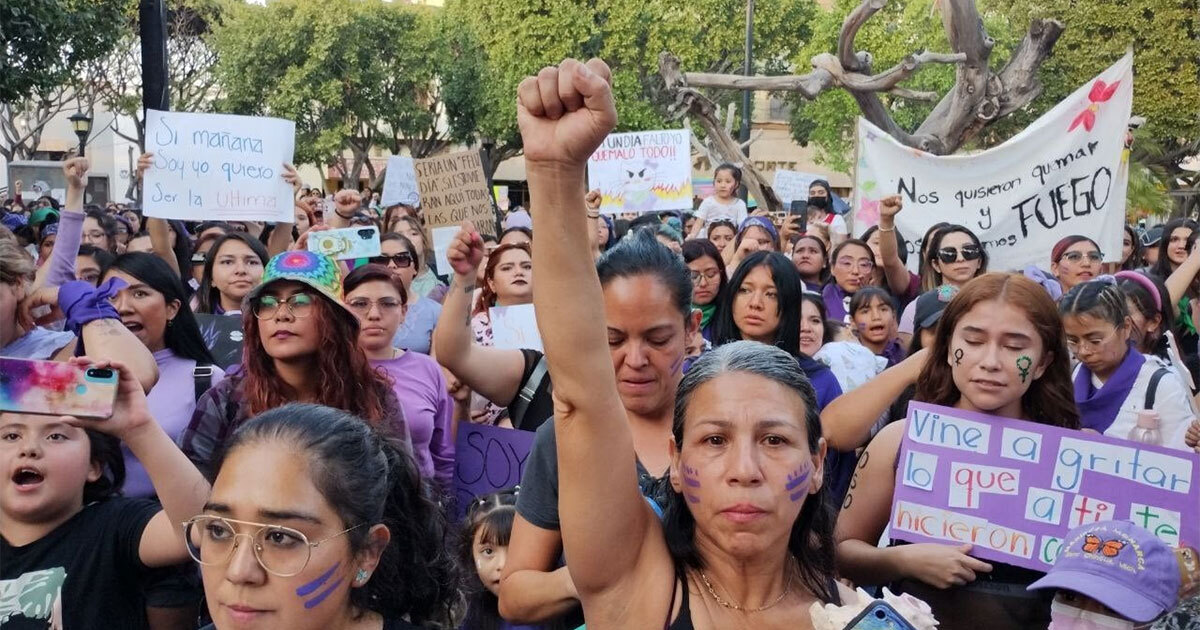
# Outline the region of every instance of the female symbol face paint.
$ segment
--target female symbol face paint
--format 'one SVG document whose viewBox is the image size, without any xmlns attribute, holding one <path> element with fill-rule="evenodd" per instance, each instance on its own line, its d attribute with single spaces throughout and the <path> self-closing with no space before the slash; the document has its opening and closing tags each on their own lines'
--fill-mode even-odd
<svg viewBox="0 0 1200 630">
<path fill-rule="evenodd" d="M 812 468 L 806 463 L 787 475 L 787 482 L 784 489 L 789 493 L 789 497 L 792 502 L 800 501 L 810 491 L 807 483 Z"/>
<path fill-rule="evenodd" d="M 304 605 L 305 609 L 311 609 L 317 606 L 329 596 L 344 580 L 344 576 L 340 577 L 325 589 L 313 595 L 312 594 L 325 585 L 340 566 L 340 560 L 337 563 L 313 580 L 297 588 L 295 592 L 298 597 L 305 598 L 312 595 L 312 597 L 304 601 Z"/>
<path fill-rule="evenodd" d="M 1027 382 L 1028 377 L 1030 373 L 1030 369 L 1032 365 L 1032 359 L 1025 355 L 1021 355 L 1016 360 L 1016 365 L 1019 371 L 1019 375 L 1023 384 Z"/>
<path fill-rule="evenodd" d="M 701 484 L 698 479 L 698 471 L 690 466 L 685 465 L 681 468 L 683 472 L 682 477 L 685 487 L 684 493 L 685 497 L 689 502 L 694 504 L 700 502 L 700 498 L 688 489 L 699 489 Z"/>
<path fill-rule="evenodd" d="M 961 364 L 962 359 L 964 355 L 964 351 L 960 348 L 956 348 L 953 353 L 954 361 L 956 366 Z"/>
</svg>

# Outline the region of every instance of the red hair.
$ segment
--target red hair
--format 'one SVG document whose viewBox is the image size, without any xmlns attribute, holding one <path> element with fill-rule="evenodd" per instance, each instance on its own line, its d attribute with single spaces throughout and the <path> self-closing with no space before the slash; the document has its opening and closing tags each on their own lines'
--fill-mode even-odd
<svg viewBox="0 0 1200 630">
<path fill-rule="evenodd" d="M 364 353 L 358 345 L 358 322 L 352 315 L 335 311 L 342 308 L 314 291 L 315 306 L 310 317 L 314 318 L 320 337 L 317 350 L 312 357 L 310 372 L 313 382 L 319 383 L 319 399 L 312 402 L 344 410 L 365 419 L 375 428 L 390 431 L 394 429 L 405 435 L 402 412 L 389 383 L 373 369 Z M 296 393 L 277 373 L 274 360 L 263 348 L 258 319 L 249 307 L 242 313 L 245 336 L 243 355 L 245 374 L 243 390 L 251 416 L 296 400 Z"/>
<path fill-rule="evenodd" d="M 485 269 L 483 284 L 479 297 L 472 312 L 472 315 L 487 311 L 490 307 L 494 306 L 497 296 L 488 283 L 494 278 L 495 270 L 504 254 L 516 250 L 523 251 L 531 257 L 531 248 L 529 243 L 524 242 L 499 245 L 489 256 Z"/>
</svg>

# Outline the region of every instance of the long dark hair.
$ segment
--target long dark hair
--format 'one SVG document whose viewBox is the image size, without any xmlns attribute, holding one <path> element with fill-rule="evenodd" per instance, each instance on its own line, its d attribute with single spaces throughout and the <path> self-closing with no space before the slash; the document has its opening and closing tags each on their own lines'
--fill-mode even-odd
<svg viewBox="0 0 1200 630">
<path fill-rule="evenodd" d="M 738 372 L 753 374 L 780 384 L 797 393 L 803 400 L 803 413 L 809 451 L 816 454 L 822 435 L 819 412 L 814 389 L 797 362 L 783 350 L 755 342 L 733 342 L 701 355 L 685 375 L 677 391 L 672 430 L 677 452 L 684 443 L 685 423 L 692 397 L 699 387 L 723 374 Z M 806 498 L 789 536 L 788 549 L 797 563 L 800 582 L 821 600 L 828 603 L 833 596 L 830 586 L 834 572 L 834 516 L 828 500 L 829 486 L 823 483 L 819 492 Z M 703 569 L 705 565 L 695 544 L 695 520 L 682 494 L 672 491 L 661 493 L 664 505 L 663 530 L 668 548 L 679 572 L 687 568 Z"/>
<path fill-rule="evenodd" d="M 642 229 L 601 255 L 596 264 L 598 277 L 602 287 L 607 286 L 613 279 L 645 275 L 652 276 L 660 281 L 669 293 L 672 303 L 685 319 L 690 315 L 692 285 L 689 271 L 682 259 L 655 238 L 653 231 Z"/>
<path fill-rule="evenodd" d="M 1163 228 L 1161 240 L 1158 245 L 1159 257 L 1155 264 L 1151 269 L 1151 273 L 1164 281 L 1170 276 L 1173 271 L 1168 253 L 1172 233 L 1177 229 L 1182 228 L 1190 229 L 1194 234 L 1198 224 L 1191 219 L 1180 219 L 1170 220 Z"/>
<path fill-rule="evenodd" d="M 1143 248 L 1140 237 L 1135 229 L 1128 224 L 1124 224 L 1124 232 L 1131 240 L 1132 248 L 1129 258 L 1123 261 L 1121 265 L 1121 270 L 1133 271 L 1139 269 L 1144 265 L 1143 258 Z"/>
<path fill-rule="evenodd" d="M 101 229 L 105 232 L 107 240 L 109 244 L 107 251 L 115 255 L 117 244 L 116 238 L 117 230 L 117 220 L 111 216 L 98 209 L 87 209 L 85 212 L 85 218 L 91 218 L 95 220 Z"/>
<path fill-rule="evenodd" d="M 190 359 L 201 365 L 210 365 L 215 362 L 198 327 L 179 277 L 164 260 L 153 254 L 136 252 L 121 255 L 101 270 L 101 279 L 111 270 L 119 270 L 136 278 L 161 294 L 167 303 L 177 301 L 180 306 L 175 317 L 167 323 L 164 333 L 164 345 L 177 356 Z"/>
<path fill-rule="evenodd" d="M 476 498 L 470 504 L 459 539 L 459 558 L 464 576 L 464 589 L 468 604 L 468 617 L 463 626 L 478 630 L 501 630 L 506 625 L 499 613 L 497 597 L 481 583 L 474 568 L 473 544 L 476 532 L 481 532 L 481 542 L 498 546 L 509 546 L 512 527 L 516 514 L 517 489 L 507 489 Z"/>
<path fill-rule="evenodd" d="M 898 228 L 892 229 L 897 246 L 898 254 L 901 261 L 907 264 L 907 258 L 908 254 L 907 247 L 907 242 Z M 859 238 L 864 242 L 868 242 L 875 232 L 879 230 L 878 224 L 868 228 Z M 880 238 L 887 238 L 885 235 Z"/>
<path fill-rule="evenodd" d="M 823 298 L 820 293 L 809 291 L 801 292 L 801 303 L 807 302 L 813 305 L 817 308 L 823 323 L 822 345 L 835 341 L 836 330 L 834 325 L 828 320 L 827 313 L 827 309 Z"/>
<path fill-rule="evenodd" d="M 1168 341 L 1166 333 L 1174 329 L 1174 310 L 1170 302 L 1169 292 L 1162 281 L 1157 277 L 1134 271 L 1123 273 L 1118 274 L 1118 286 L 1127 298 L 1146 320 L 1152 319 L 1156 315 L 1161 317 L 1158 336 L 1152 348 L 1147 349 L 1152 353 L 1162 358 L 1170 358 Z M 1154 294 L 1142 281 L 1151 285 L 1154 289 Z M 1135 274 L 1139 279 L 1130 278 L 1127 274 Z"/>
<path fill-rule="evenodd" d="M 718 302 L 725 293 L 728 282 L 724 261 L 719 251 L 713 243 L 707 239 L 698 238 L 686 240 L 682 246 L 682 253 L 685 263 L 689 263 L 704 257 L 709 257 L 715 262 L 719 270 L 719 282 L 718 289 L 715 294 L 714 303 Z"/>
<path fill-rule="evenodd" d="M 721 345 L 743 339 L 742 334 L 735 324 L 733 310 L 738 291 L 751 271 L 759 267 L 768 267 L 777 290 L 779 324 L 773 345 L 782 349 L 795 357 L 800 356 L 799 343 L 800 311 L 802 284 L 798 272 L 789 258 L 779 252 L 757 251 L 743 259 L 729 280 L 728 289 L 721 298 L 713 318 L 713 345 Z"/>
<path fill-rule="evenodd" d="M 944 276 L 935 269 L 932 263 L 937 260 L 938 252 L 945 237 L 951 234 L 958 233 L 966 234 L 981 253 L 980 266 L 976 271 L 974 277 L 982 275 L 988 271 L 989 256 L 977 235 L 967 227 L 955 224 L 945 226 L 933 234 L 926 258 L 922 262 L 922 268 L 928 270 L 928 280 L 933 284 L 927 290 L 932 290 L 944 283 Z M 922 284 L 924 286 L 926 278 L 922 276 Z"/>
<path fill-rule="evenodd" d="M 530 243 L 512 243 L 499 245 L 489 256 L 485 268 L 484 280 L 478 297 L 471 314 L 486 313 L 489 308 L 496 305 L 497 294 L 489 285 L 489 281 L 494 279 L 495 272 L 503 255 L 511 251 L 523 251 L 532 259 Z M 510 228 L 510 230 L 519 230 L 523 228 Z"/>
<path fill-rule="evenodd" d="M 959 320 L 979 304 L 990 301 L 1002 301 L 1015 305 L 1026 313 L 1041 340 L 1045 352 L 1051 354 L 1051 362 L 1041 377 L 1034 380 L 1022 398 L 1022 411 L 1033 422 L 1073 429 L 1079 428 L 1079 415 L 1073 395 L 1069 356 L 1065 345 L 1062 321 L 1055 303 L 1043 287 L 1020 274 L 989 273 L 969 281 L 947 305 L 939 320 L 934 341 L 930 349 L 931 360 L 927 362 L 918 379 L 915 400 L 952 407 L 962 396 L 954 381 L 951 367 L 946 358 L 950 356 L 950 345 L 954 330 Z"/>
<path fill-rule="evenodd" d="M 219 471 L 223 460 L 236 449 L 250 447 L 259 442 L 282 441 L 298 448 L 308 460 L 313 482 L 345 526 L 384 524 L 392 534 L 367 585 L 350 590 L 350 603 L 360 611 L 373 611 L 387 618 L 407 617 L 412 623 L 448 622 L 458 601 L 459 572 L 451 551 L 452 537 L 450 529 L 428 483 L 423 482 L 415 458 L 389 435 L 373 430 L 365 420 L 341 410 L 314 404 L 291 403 L 262 413 L 239 427 L 217 459 L 214 470 Z M 346 534 L 352 554 L 361 553 L 368 545 L 369 526 L 353 528 Z"/>
<path fill-rule="evenodd" d="M 101 475 L 97 480 L 85 482 L 83 490 L 83 502 L 85 506 L 90 503 L 121 495 L 126 474 L 125 463 L 120 440 L 111 435 L 91 429 L 84 429 L 89 441 L 89 459 L 100 465 Z"/>
<path fill-rule="evenodd" d="M 214 263 L 221 248 L 226 242 L 234 240 L 244 243 L 261 259 L 263 265 L 265 266 L 269 258 L 267 250 L 260 241 L 243 232 L 231 231 L 217 239 L 207 253 L 201 281 L 196 292 L 197 304 L 196 313 L 212 314 L 220 303 L 219 289 L 212 285 L 212 279 Z"/>
</svg>

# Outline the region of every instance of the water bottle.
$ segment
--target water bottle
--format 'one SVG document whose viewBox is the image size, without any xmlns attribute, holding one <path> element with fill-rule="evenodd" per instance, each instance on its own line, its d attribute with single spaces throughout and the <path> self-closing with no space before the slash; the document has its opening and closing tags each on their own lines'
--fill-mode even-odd
<svg viewBox="0 0 1200 630">
<path fill-rule="evenodd" d="M 1152 409 L 1138 411 L 1137 422 L 1135 427 L 1128 433 L 1128 439 L 1135 442 L 1154 445 L 1162 445 L 1163 441 L 1160 426 L 1160 416 L 1158 412 Z"/>
</svg>

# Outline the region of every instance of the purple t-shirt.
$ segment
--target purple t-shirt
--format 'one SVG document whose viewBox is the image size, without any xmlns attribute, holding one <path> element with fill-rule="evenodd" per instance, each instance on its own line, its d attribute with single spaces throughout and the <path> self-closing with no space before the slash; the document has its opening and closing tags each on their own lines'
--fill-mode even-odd
<svg viewBox="0 0 1200 630">
<path fill-rule="evenodd" d="M 150 413 L 172 440 L 177 440 L 190 423 L 195 410 L 195 380 L 194 375 L 195 361 L 177 356 L 168 348 L 153 353 L 159 372 L 159 379 L 146 397 Z M 126 469 L 124 495 L 131 497 L 149 497 L 154 495 L 154 489 L 145 469 L 126 446 L 122 445 Z M 213 371 L 209 388 L 224 379 L 225 373 L 218 367 L 212 366 Z"/>
<path fill-rule="evenodd" d="M 444 490 L 450 488 L 453 482 L 454 460 L 454 445 L 452 426 L 454 403 L 448 392 L 446 381 L 438 364 L 427 355 L 409 351 L 396 358 L 370 361 L 373 367 L 382 368 L 392 380 L 394 392 L 399 402 L 411 435 L 413 452 L 423 476 L 435 478 Z"/>
</svg>

